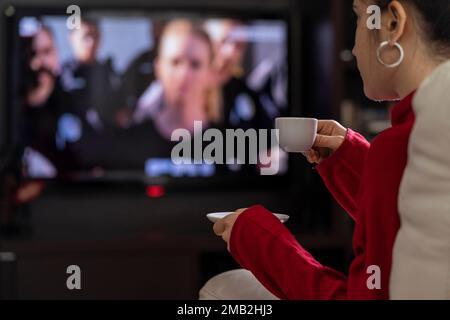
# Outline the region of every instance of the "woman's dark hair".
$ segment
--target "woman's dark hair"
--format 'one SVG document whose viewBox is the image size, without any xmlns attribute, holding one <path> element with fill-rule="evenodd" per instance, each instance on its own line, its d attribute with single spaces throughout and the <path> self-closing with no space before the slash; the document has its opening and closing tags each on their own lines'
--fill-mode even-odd
<svg viewBox="0 0 450 320">
<path fill-rule="evenodd" d="M 424 35 L 436 53 L 450 58 L 450 0 L 404 0 L 403 2 L 412 4 L 417 10 L 420 15 L 421 25 Z M 375 0 L 375 2 L 382 10 L 387 9 L 388 5 L 394 0 Z"/>
</svg>

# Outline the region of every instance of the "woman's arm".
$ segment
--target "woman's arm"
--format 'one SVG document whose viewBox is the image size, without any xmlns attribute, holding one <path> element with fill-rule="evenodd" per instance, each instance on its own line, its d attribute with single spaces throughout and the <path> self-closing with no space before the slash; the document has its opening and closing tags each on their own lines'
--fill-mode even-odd
<svg viewBox="0 0 450 320">
<path fill-rule="evenodd" d="M 300 245 L 289 231 L 267 210 L 261 206 L 254 206 L 241 213 L 235 221 L 230 235 L 229 246 L 232 255 L 241 266 L 252 272 L 255 276 L 268 290 L 281 299 L 300 300 L 312 300 L 347 299 L 347 280 L 345 276 L 336 271 L 321 265 L 304 249 Z"/>
<path fill-rule="evenodd" d="M 370 147 L 369 143 L 364 137 L 348 128 L 343 144 L 332 154 L 332 155 L 320 162 L 316 168 L 321 176 L 328 189 L 341 206 L 356 220 L 357 203 L 357 199 L 360 183 L 362 173 L 366 156 Z"/>
</svg>

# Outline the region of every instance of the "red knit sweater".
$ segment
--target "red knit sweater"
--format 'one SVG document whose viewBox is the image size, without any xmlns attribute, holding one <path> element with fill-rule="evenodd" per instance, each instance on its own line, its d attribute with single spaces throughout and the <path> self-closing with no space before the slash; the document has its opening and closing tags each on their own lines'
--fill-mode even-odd
<svg viewBox="0 0 450 320">
<path fill-rule="evenodd" d="M 345 141 L 334 154 L 317 166 L 318 171 L 333 196 L 355 221 L 353 247 L 355 256 L 347 276 L 320 264 L 299 244 L 291 233 L 267 210 L 261 206 L 255 206 L 242 213 L 235 222 L 230 239 L 230 251 L 243 268 L 250 270 L 272 293 L 282 299 L 389 299 L 389 282 L 394 242 L 399 229 L 398 196 L 401 181 L 407 161 L 407 151 L 409 138 L 415 118 L 412 107 L 413 93 L 394 107 L 391 115 L 392 127 L 378 135 L 371 145 L 360 135 L 349 129 Z M 366 282 L 373 273 L 371 266 L 380 267 L 381 289 L 370 289 Z"/>
</svg>

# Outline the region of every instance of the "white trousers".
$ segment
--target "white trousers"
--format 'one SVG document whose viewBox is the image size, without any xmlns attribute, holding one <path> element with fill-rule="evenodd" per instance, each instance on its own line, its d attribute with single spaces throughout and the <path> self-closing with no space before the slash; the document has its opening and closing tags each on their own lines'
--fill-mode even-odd
<svg viewBox="0 0 450 320">
<path fill-rule="evenodd" d="M 199 292 L 199 299 L 202 300 L 280 300 L 267 290 L 254 276 L 250 271 L 240 269 L 242 270 L 235 270 L 220 274 L 209 280 Z"/>
</svg>

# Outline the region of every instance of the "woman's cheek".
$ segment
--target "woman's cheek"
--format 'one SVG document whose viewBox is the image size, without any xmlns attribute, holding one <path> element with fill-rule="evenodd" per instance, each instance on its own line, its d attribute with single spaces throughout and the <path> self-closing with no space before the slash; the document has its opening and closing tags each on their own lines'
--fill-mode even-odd
<svg viewBox="0 0 450 320">
<path fill-rule="evenodd" d="M 358 25 L 355 32 L 355 43 L 353 51 L 353 53 L 357 59 L 359 58 L 361 46 L 360 47 L 361 33 L 359 23 Z"/>
<path fill-rule="evenodd" d="M 371 45 L 370 44 L 368 31 L 365 25 L 360 23 L 357 31 L 356 38 L 356 48 L 358 64 L 361 73 L 365 73 L 370 70 L 370 66 L 369 66 L 371 58 L 370 56 L 371 54 L 370 49 Z"/>
</svg>

